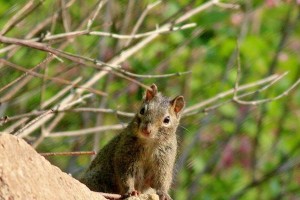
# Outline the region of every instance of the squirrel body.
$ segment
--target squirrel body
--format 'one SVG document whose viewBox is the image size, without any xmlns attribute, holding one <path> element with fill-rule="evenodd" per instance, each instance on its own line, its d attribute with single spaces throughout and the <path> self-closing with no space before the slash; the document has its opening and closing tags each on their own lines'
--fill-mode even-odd
<svg viewBox="0 0 300 200">
<path fill-rule="evenodd" d="M 168 194 L 172 181 L 173 171 L 177 150 L 177 142 L 176 131 L 185 102 L 181 95 L 171 100 L 157 92 L 157 88 L 154 84 L 151 86 L 152 90 L 147 90 L 140 110 L 126 128 L 117 136 L 110 141 L 104 148 L 100 150 L 83 176 L 80 181 L 88 186 L 91 190 L 112 193 L 118 193 L 127 196 L 137 195 L 141 192 L 144 193 L 149 190 L 154 189 L 161 199 L 168 200 L 172 200 Z"/>
</svg>

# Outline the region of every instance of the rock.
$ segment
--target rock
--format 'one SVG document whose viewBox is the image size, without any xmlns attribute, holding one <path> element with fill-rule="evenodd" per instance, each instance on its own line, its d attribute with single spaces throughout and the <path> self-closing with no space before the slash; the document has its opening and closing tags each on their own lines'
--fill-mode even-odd
<svg viewBox="0 0 300 200">
<path fill-rule="evenodd" d="M 90 191 L 86 186 L 62 171 L 57 167 L 50 164 L 45 158 L 41 156 L 29 145 L 24 140 L 8 134 L 2 134 L 0 137 L 0 200 L 34 199 L 39 200 L 53 200 L 57 199 L 68 200 L 74 199 L 79 200 L 89 199 L 90 200 L 103 200 L 105 198 L 99 194 Z"/>
<path fill-rule="evenodd" d="M 159 199 L 158 195 L 154 194 L 142 194 L 137 197 L 132 196 L 134 197 L 131 197 L 127 198 L 126 200 L 159 200 Z"/>
<path fill-rule="evenodd" d="M 106 198 L 99 193 L 90 191 L 86 186 L 62 171 L 57 167 L 50 164 L 44 157 L 40 155 L 29 145 L 22 139 L 12 135 L 6 134 L 0 134 L 0 200 L 54 200 L 58 199 L 67 200 L 87 200 L 105 200 Z M 143 194 L 137 197 L 130 197 L 125 200 L 160 200 L 156 194 Z"/>
</svg>

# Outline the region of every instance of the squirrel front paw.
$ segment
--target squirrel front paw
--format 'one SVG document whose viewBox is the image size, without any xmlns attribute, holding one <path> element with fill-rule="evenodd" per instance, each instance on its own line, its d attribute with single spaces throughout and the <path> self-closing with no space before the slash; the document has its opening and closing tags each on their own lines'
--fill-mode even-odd
<svg viewBox="0 0 300 200">
<path fill-rule="evenodd" d="M 169 194 L 163 191 L 157 191 L 157 195 L 158 195 L 160 200 L 172 200 L 172 198 L 168 195 Z"/>
<path fill-rule="evenodd" d="M 127 192 L 124 194 L 125 199 L 126 198 L 132 196 L 136 196 L 140 195 L 140 192 L 136 190 L 131 190 Z"/>
</svg>

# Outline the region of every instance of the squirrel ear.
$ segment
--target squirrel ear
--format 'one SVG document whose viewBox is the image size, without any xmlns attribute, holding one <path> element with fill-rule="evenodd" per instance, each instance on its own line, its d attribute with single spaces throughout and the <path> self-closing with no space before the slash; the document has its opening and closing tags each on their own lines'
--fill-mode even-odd
<svg viewBox="0 0 300 200">
<path fill-rule="evenodd" d="M 150 101 L 157 93 L 157 86 L 154 84 L 153 84 L 150 86 L 152 90 L 147 90 L 146 92 L 145 99 L 146 101 Z"/>
<path fill-rule="evenodd" d="M 174 110 L 175 113 L 177 114 L 181 112 L 185 105 L 184 97 L 182 96 L 177 96 L 177 97 L 170 101 L 171 105 Z"/>
</svg>

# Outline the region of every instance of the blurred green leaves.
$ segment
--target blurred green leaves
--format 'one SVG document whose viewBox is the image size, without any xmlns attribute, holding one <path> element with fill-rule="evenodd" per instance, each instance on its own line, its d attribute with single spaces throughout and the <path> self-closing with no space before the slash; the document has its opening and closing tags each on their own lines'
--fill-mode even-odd
<svg viewBox="0 0 300 200">
<path fill-rule="evenodd" d="M 255 82 L 274 74 L 282 74 L 289 70 L 288 75 L 261 93 L 255 92 L 264 86 L 255 87 L 238 93 L 254 92 L 241 100 L 250 101 L 272 98 L 286 91 L 300 76 L 299 48 L 300 44 L 299 6 L 293 2 L 279 1 L 249 0 L 245 1 L 220 1 L 230 3 L 240 3 L 241 9 L 237 10 L 216 6 L 208 8 L 182 23 L 197 23 L 196 28 L 161 34 L 132 56 L 121 63 L 122 68 L 130 72 L 143 75 L 152 74 L 156 75 L 188 71 L 193 71 L 188 75 L 171 77 L 166 79 L 123 77 L 114 72 L 105 75 L 91 87 L 108 93 L 107 97 L 96 95 L 79 103 L 76 107 L 104 108 L 132 112 L 137 110 L 145 89 L 136 83 L 147 84 L 156 83 L 164 94 L 173 97 L 180 94 L 185 96 L 188 108 L 234 88 L 237 74 L 237 55 L 241 60 L 241 78 L 239 86 Z M 233 94 L 225 97 L 216 98 L 214 102 L 198 109 L 183 118 L 178 131 L 179 144 L 178 161 L 178 169 L 174 174 L 174 183 L 171 194 L 176 199 L 228 199 L 242 191 L 238 199 L 248 200 L 257 199 L 298 199 L 299 177 L 298 163 L 293 160 L 295 166 L 279 174 L 275 173 L 264 181 L 258 182 L 279 165 L 281 160 L 287 159 L 286 163 L 299 156 L 300 131 L 300 94 L 298 86 L 286 96 L 278 100 L 261 105 L 241 105 L 232 101 Z M 40 37 L 48 33 L 53 35 L 67 33 L 66 22 L 71 31 L 84 30 L 89 17 L 97 6 L 97 1 L 75 1 L 67 8 L 62 9 L 62 1 L 70 3 L 70 1 L 61 0 L 57 1 L 45 1 L 16 24 L 5 36 L 15 38 L 25 38 L 32 30 L 37 31 L 27 39 Z M 59 83 L 27 75 L 32 78 L 20 88 L 21 80 L 10 87 L 0 92 L 0 99 L 16 91 L 12 97 L 0 104 L 0 117 L 7 116 L 12 117 L 42 109 L 41 104 L 64 90 L 67 86 Z M 111 37 L 94 36 L 87 34 L 42 43 L 62 51 L 107 62 L 114 59 L 141 42 L 144 38 L 134 39 L 127 46 L 123 45 L 129 40 L 121 40 Z M 155 1 L 123 1 L 109 1 L 104 6 L 95 19 L 92 30 L 129 35 L 148 4 Z M 93 112 L 68 112 L 55 114 L 55 118 L 36 130 L 27 139 L 33 142 L 46 133 L 81 130 L 107 125 L 126 123 L 131 119 L 112 114 Z M 89 81 L 95 74 L 108 70 L 100 66 L 95 67 L 92 63 L 87 64 L 75 63 L 67 59 L 56 58 L 34 70 L 40 74 L 72 81 L 80 77 L 79 87 Z M 173 1 L 162 2 L 148 12 L 136 33 L 145 33 L 154 30 L 166 22 L 172 23 L 178 17 L 207 2 L 202 0 L 192 1 Z M 36 150 L 44 152 L 91 150 L 102 146 L 118 132 L 107 131 L 73 137 L 45 138 Z M 30 70 L 52 54 L 26 47 L 10 47 L 5 44 L 0 44 L 0 57 Z M 59 157 L 51 158 L 51 162 L 65 171 L 72 171 L 76 177 L 89 164 L 90 158 L 86 156 L 78 157 Z M 0 31 L 28 1 L 14 1 L 0 0 Z M 25 73 L 0 63 L 0 89 Z M 39 116 L 31 116 L 23 122 L 15 120 L 9 121 L 0 127 L 0 131 L 6 131 L 15 124 L 14 132 Z M 68 96 L 76 93 L 76 88 L 72 88 L 43 110 L 59 106 Z M 239 40 L 240 54 L 236 54 L 236 44 Z M 206 113 L 204 109 L 211 106 L 214 107 Z M 45 19 L 51 19 L 46 24 Z"/>
</svg>

